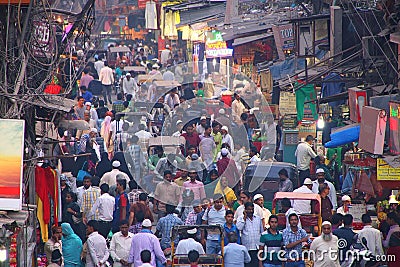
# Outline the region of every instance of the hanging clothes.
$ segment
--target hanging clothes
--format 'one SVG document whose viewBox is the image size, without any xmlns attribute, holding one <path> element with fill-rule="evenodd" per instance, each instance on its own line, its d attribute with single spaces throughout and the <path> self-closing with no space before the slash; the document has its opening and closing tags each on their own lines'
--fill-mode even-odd
<svg viewBox="0 0 400 267">
<path fill-rule="evenodd" d="M 150 1 L 146 3 L 145 16 L 146 25 L 146 29 L 153 30 L 154 30 L 158 29 L 157 22 L 157 17 L 156 2 L 152 1 Z"/>
<path fill-rule="evenodd" d="M 300 83 L 296 81 L 295 85 L 296 104 L 297 116 L 297 121 L 301 121 L 304 117 L 304 103 L 307 101 L 314 100 L 316 99 L 316 95 L 315 91 L 314 84 L 308 84 L 298 89 L 296 89 L 296 87 L 300 87 Z M 316 109 L 316 103 L 314 102 L 310 102 L 312 103 L 309 103 L 313 118 L 316 120 L 318 119 L 318 115 Z"/>
<path fill-rule="evenodd" d="M 345 84 L 342 80 L 342 77 L 337 73 L 332 72 L 327 76 L 323 79 L 323 81 L 321 89 L 321 97 L 323 98 L 339 94 L 345 92 L 346 88 Z M 345 100 L 337 100 L 339 101 L 329 102 L 329 106 L 334 107 L 341 105 L 345 103 Z"/>
<path fill-rule="evenodd" d="M 35 170 L 35 181 L 38 207 L 37 211 L 37 215 L 41 230 L 42 238 L 43 242 L 47 242 L 48 238 L 48 228 L 52 221 L 56 224 L 58 224 L 59 212 L 61 211 L 60 204 L 60 189 L 61 191 L 60 185 L 59 178 L 55 170 L 49 167 L 44 168 L 37 166 Z M 53 214 L 53 218 L 51 218 L 51 214 Z"/>
</svg>

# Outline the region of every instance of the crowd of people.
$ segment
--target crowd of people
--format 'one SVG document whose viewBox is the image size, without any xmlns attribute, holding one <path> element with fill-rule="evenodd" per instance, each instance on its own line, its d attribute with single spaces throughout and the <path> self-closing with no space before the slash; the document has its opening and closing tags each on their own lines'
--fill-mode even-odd
<svg viewBox="0 0 400 267">
<path fill-rule="evenodd" d="M 204 81 L 172 89 L 158 96 L 154 80 L 140 84 L 135 74 L 123 70 L 130 61 L 120 54 L 116 70 L 112 70 L 100 54 L 91 68 L 84 69 L 80 83 L 81 89 L 75 106 L 69 115 L 71 119 L 85 121 L 89 127 L 73 131 L 60 129 L 60 143 L 54 147 L 54 155 L 77 154 L 77 160 L 66 157 L 60 160 L 62 173 L 71 172 L 71 176 L 61 174 L 62 225 L 52 227 L 52 235 L 43 248 L 51 266 L 153 266 L 165 266 L 170 253 L 187 256 L 188 265 L 197 267 L 202 255 L 223 253 L 224 266 L 268 267 L 287 266 L 305 266 L 305 259 L 302 254 L 304 246 L 315 252 L 314 266 L 347 266 L 346 257 L 321 257 L 330 249 L 341 255 L 349 251 L 355 235 L 352 229 L 353 218 L 349 211 L 352 199 L 346 195 L 340 198 L 342 205 L 338 207 L 336 184 L 331 182 L 329 169 L 321 163 L 316 171 L 316 180 L 311 180 L 310 161 L 319 157 L 311 147 L 315 139 L 311 135 L 299 144 L 295 153 L 299 173 L 300 187 L 294 184 L 286 168 L 279 170 L 279 192 L 320 194 L 321 205 L 311 200 L 282 199 L 278 204 L 278 213 L 284 214 L 286 222 L 282 225 L 278 217 L 265 207 L 264 195 L 260 194 L 253 195 L 243 189 L 242 174 L 248 166 L 263 160 L 275 161 L 282 150 L 281 124 L 268 117 L 261 122 L 241 96 L 252 88 L 242 78 L 237 79 L 230 109 L 223 103 L 216 114 L 203 111 L 198 118 L 188 120 L 185 113 L 199 104 L 199 99 L 219 97 L 211 76 L 207 74 Z M 397 246 L 400 232 L 398 212 L 395 208 L 387 217 L 388 228 L 382 228 L 383 242 L 379 231 L 371 227 L 371 218 L 367 213 L 361 218 L 365 228 L 358 233 L 359 238 L 365 237 L 373 255 L 384 255 L 384 249 Z M 165 80 L 182 82 L 185 76 L 178 59 L 167 46 L 161 55 L 161 61 L 149 65 L 143 49 L 138 49 L 133 64 L 146 66 L 150 75 L 159 75 Z M 151 138 L 167 134 L 174 137 L 183 137 L 186 142 L 173 153 L 165 153 L 162 145 L 149 150 L 148 156 L 142 145 Z M 301 216 L 305 214 L 321 214 L 323 225 L 308 228 L 302 227 Z M 132 111 L 143 111 L 139 126 L 123 114 Z M 172 241 L 171 232 L 174 227 L 181 225 L 191 226 L 177 238 Z M 200 225 L 219 225 L 223 231 L 204 230 Z M 91 93 L 99 84 L 103 99 L 99 100 Z M 156 103 L 149 111 L 138 106 L 139 102 Z M 116 101 L 111 100 L 116 80 L 121 90 L 116 92 Z M 262 147 L 257 147 L 255 140 L 264 135 Z M 338 247 L 338 239 L 346 239 L 346 247 Z M 167 71 L 160 72 L 160 64 L 168 67 Z M 174 241 L 175 252 L 171 252 Z"/>
</svg>

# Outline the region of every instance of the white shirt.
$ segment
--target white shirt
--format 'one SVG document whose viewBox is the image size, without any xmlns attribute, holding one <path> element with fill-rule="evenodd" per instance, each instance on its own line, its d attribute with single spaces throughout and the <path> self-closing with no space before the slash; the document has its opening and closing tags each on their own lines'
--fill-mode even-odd
<svg viewBox="0 0 400 267">
<path fill-rule="evenodd" d="M 245 209 L 244 205 L 240 205 L 237 209 L 234 215 L 234 221 L 237 221 L 239 217 L 244 215 L 244 211 Z M 265 219 L 263 210 L 260 206 L 255 204 L 254 207 L 254 215 L 256 215 L 262 219 Z"/>
<path fill-rule="evenodd" d="M 178 105 L 180 104 L 179 97 L 177 94 L 174 94 L 172 97 L 171 94 L 167 94 L 165 97 L 164 103 L 169 106 L 171 110 L 174 109 L 175 105 L 178 104 Z"/>
<path fill-rule="evenodd" d="M 116 185 L 117 179 L 116 179 L 119 174 L 123 176 L 127 182 L 127 184 L 129 183 L 130 179 L 128 175 L 123 172 L 122 172 L 117 169 L 113 169 L 113 170 L 104 174 L 100 181 L 100 185 L 104 184 L 105 183 L 109 185 L 110 187 L 114 185 Z"/>
<path fill-rule="evenodd" d="M 95 108 L 91 108 L 90 111 L 92 121 L 93 119 L 96 123 L 96 127 L 94 128 L 97 128 L 98 115 L 96 110 Z"/>
<path fill-rule="evenodd" d="M 248 251 L 253 250 L 258 250 L 258 248 L 260 237 L 264 230 L 261 219 L 259 216 L 255 215 L 254 214 L 252 219 L 251 220 L 248 216 L 245 221 L 243 215 L 238 218 L 238 220 L 236 224 L 238 230 L 241 231 L 241 238 L 242 244 L 246 247 Z"/>
<path fill-rule="evenodd" d="M 171 57 L 171 51 L 169 49 L 165 49 L 161 51 L 160 60 L 162 65 L 166 64 L 169 59 L 171 59 L 172 55 Z"/>
<path fill-rule="evenodd" d="M 112 85 L 114 81 L 114 77 L 113 72 L 111 68 L 107 66 L 104 66 L 101 70 L 99 75 L 99 79 L 102 83 L 104 85 Z"/>
<path fill-rule="evenodd" d="M 295 150 L 295 155 L 297 159 L 297 168 L 300 170 L 306 170 L 310 168 L 310 160 L 316 157 L 317 156 L 315 152 L 314 152 L 309 144 L 305 142 L 301 142 L 297 147 L 296 152 Z"/>
<path fill-rule="evenodd" d="M 359 241 L 361 242 L 362 238 L 365 237 L 367 241 L 367 245 L 369 250 L 374 255 L 384 255 L 384 252 L 382 246 L 382 235 L 380 231 L 374 228 L 370 225 L 365 225 L 361 231 L 358 234 Z"/>
<path fill-rule="evenodd" d="M 100 221 L 111 222 L 113 219 L 113 214 L 115 202 L 115 198 L 111 196 L 107 193 L 105 193 L 98 197 L 91 210 L 87 215 L 87 219 L 88 218 L 93 214 L 95 214 L 97 210 L 98 211 L 99 219 Z"/>
<path fill-rule="evenodd" d="M 250 160 L 250 164 L 256 164 L 254 163 L 259 162 L 262 160 L 256 155 L 254 155 Z"/>
<path fill-rule="evenodd" d="M 234 149 L 234 145 L 232 136 L 229 133 L 225 135 L 222 135 L 222 142 L 220 143 L 224 144 L 225 143 L 229 145 L 231 149 Z"/>
<path fill-rule="evenodd" d="M 122 86 L 123 88 L 123 92 L 126 94 L 130 94 L 134 97 L 132 98 L 135 99 L 136 92 L 138 91 L 138 88 L 136 83 L 134 79 L 132 78 L 129 79 L 129 80 L 125 77 L 123 80 Z"/>
<path fill-rule="evenodd" d="M 87 242 L 86 267 L 96 267 L 100 265 L 100 263 L 102 264 L 108 260 L 109 256 L 109 252 L 107 246 L 106 241 L 103 236 L 101 236 L 98 232 L 94 232 L 89 235 L 89 236 L 86 242 Z"/>
<path fill-rule="evenodd" d="M 141 130 L 137 132 L 136 131 L 135 136 L 136 136 L 140 139 L 149 139 L 153 136 L 152 135 L 150 132 L 143 130 Z"/>
<path fill-rule="evenodd" d="M 163 76 L 163 80 L 168 81 L 173 81 L 175 80 L 175 76 L 174 73 L 168 70 L 169 71 L 164 72 Z"/>
<path fill-rule="evenodd" d="M 110 252 L 112 259 L 113 257 L 114 262 L 113 266 L 116 267 L 121 267 L 122 265 L 119 261 L 122 259 L 126 261 L 128 261 L 132 240 L 134 234 L 130 232 L 127 233 L 129 234 L 125 237 L 121 232 L 116 232 L 112 237 L 110 245 Z"/>
<path fill-rule="evenodd" d="M 104 62 L 100 60 L 99 60 L 94 63 L 94 67 L 96 70 L 98 75 L 100 75 L 100 72 L 101 70 L 104 66 Z"/>
<path fill-rule="evenodd" d="M 324 183 L 328 184 L 330 191 L 328 196 L 332 203 L 334 211 L 335 210 L 337 209 L 337 201 L 336 190 L 333 184 L 330 182 L 326 180 L 325 181 Z M 313 185 L 312 189 L 313 193 L 318 194 L 319 189 L 319 184 L 317 180 L 315 181 L 313 181 Z"/>
<path fill-rule="evenodd" d="M 314 240 L 311 244 L 310 250 L 314 251 L 315 253 L 314 263 L 314 267 L 338 267 L 340 266 L 338 254 L 337 252 L 339 251 L 338 246 L 338 237 L 334 235 L 332 235 L 332 239 L 329 241 L 325 241 L 322 236 L 320 236 L 314 239 Z"/>
<path fill-rule="evenodd" d="M 140 266 L 141 267 L 155 267 L 149 263 L 145 263 Z M 148 1 L 147 5 L 149 3 Z"/>
<path fill-rule="evenodd" d="M 296 213 L 299 214 L 310 214 L 311 212 L 311 200 L 292 200 L 292 206 Z M 308 188 L 308 187 L 304 185 L 296 189 L 292 192 L 297 193 L 308 193 L 312 194 L 314 192 Z"/>
<path fill-rule="evenodd" d="M 193 239 L 194 238 L 190 238 L 186 239 L 180 240 L 176 248 L 176 250 L 175 254 L 180 255 L 187 255 L 191 250 L 195 250 L 200 254 L 205 254 L 204 250 L 201 244 Z"/>
<path fill-rule="evenodd" d="M 344 207 L 342 206 L 338 208 L 336 212 L 337 213 L 344 215 L 348 214 L 349 213 L 344 211 Z"/>
</svg>

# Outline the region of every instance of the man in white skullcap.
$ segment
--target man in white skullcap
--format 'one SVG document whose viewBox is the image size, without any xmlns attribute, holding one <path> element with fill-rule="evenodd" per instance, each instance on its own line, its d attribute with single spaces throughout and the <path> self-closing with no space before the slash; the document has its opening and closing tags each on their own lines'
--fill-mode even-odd
<svg viewBox="0 0 400 267">
<path fill-rule="evenodd" d="M 313 193 L 318 194 L 319 192 L 319 185 L 322 184 L 328 184 L 330 190 L 328 196 L 333 206 L 333 209 L 336 210 L 337 208 L 337 203 L 336 190 L 333 184 L 325 179 L 325 173 L 323 169 L 322 168 L 318 168 L 316 171 L 317 180 L 313 181 L 313 185 L 312 189 Z"/>
<path fill-rule="evenodd" d="M 117 175 L 122 178 L 126 180 L 128 185 L 130 180 L 129 176 L 123 172 L 119 170 L 121 163 L 117 160 L 116 160 L 112 162 L 112 171 L 108 172 L 104 174 L 100 181 L 100 185 L 104 184 L 105 183 L 109 185 L 111 187 L 116 185 L 117 181 Z"/>
<path fill-rule="evenodd" d="M 322 224 L 322 233 L 319 237 L 315 238 L 313 242 L 311 243 L 310 252 L 314 252 L 312 254 L 314 262 L 314 267 L 340 267 L 339 259 L 338 250 L 339 252 L 338 243 L 338 238 L 332 234 L 332 224 L 328 221 L 324 221 Z"/>
<path fill-rule="evenodd" d="M 311 200 L 291 200 L 293 209 L 299 214 L 310 214 L 311 212 Z M 306 177 L 302 186 L 294 190 L 293 192 L 298 193 L 307 193 L 311 194 L 314 192 L 310 189 L 312 189 L 313 183 L 311 179 Z"/>
<path fill-rule="evenodd" d="M 343 196 L 342 197 L 342 203 L 343 205 L 337 209 L 337 213 L 339 213 L 343 215 L 345 215 L 349 213 L 349 207 L 351 204 L 351 200 L 350 196 L 346 195 L 345 195 Z"/>
<path fill-rule="evenodd" d="M 197 230 L 198 229 L 195 228 L 187 230 L 187 239 L 182 239 L 177 245 L 175 254 L 178 255 L 187 255 L 188 252 L 192 250 L 196 250 L 199 254 L 205 254 L 204 250 L 202 246 L 199 242 L 195 241 L 195 239 L 197 232 Z"/>
</svg>

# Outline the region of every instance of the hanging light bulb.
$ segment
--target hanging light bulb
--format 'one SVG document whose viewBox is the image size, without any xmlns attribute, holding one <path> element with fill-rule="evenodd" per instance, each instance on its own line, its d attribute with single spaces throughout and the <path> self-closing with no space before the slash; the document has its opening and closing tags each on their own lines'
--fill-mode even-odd
<svg viewBox="0 0 400 267">
<path fill-rule="evenodd" d="M 323 117 L 321 116 L 320 116 L 317 122 L 317 125 L 318 129 L 323 129 L 325 125 L 325 122 Z"/>
<path fill-rule="evenodd" d="M 7 251 L 5 247 L 3 246 L 1 246 L 0 249 L 0 262 L 5 262 L 7 259 Z"/>
</svg>

